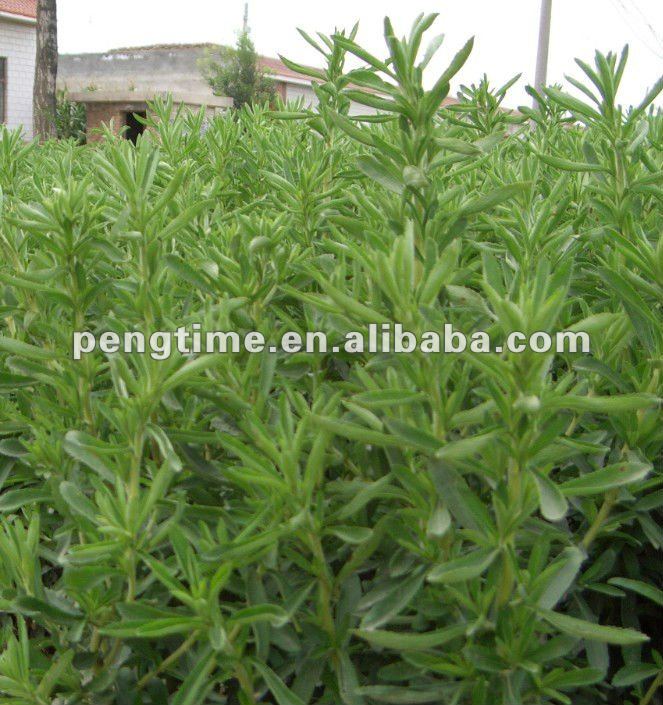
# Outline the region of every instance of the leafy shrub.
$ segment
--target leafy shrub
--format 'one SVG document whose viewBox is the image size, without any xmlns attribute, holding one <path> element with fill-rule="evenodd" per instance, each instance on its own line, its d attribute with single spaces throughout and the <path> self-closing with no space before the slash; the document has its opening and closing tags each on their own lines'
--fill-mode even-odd
<svg viewBox="0 0 663 705">
<path fill-rule="evenodd" d="M 201 70 L 205 78 L 216 94 L 233 98 L 235 108 L 240 109 L 246 105 L 261 104 L 273 100 L 275 89 L 273 81 L 260 65 L 258 56 L 248 31 L 244 30 L 239 35 L 235 47 L 219 47 L 216 52 L 212 52 L 201 61 Z"/>
<path fill-rule="evenodd" d="M 596 55 L 595 68 L 579 63 L 590 83 L 577 84 L 589 103 L 549 88 L 538 110 L 511 116 L 497 109 L 503 96 L 485 83 L 465 90 L 455 108 L 441 108 L 451 80 L 472 49 L 468 42 L 430 90 L 423 87 L 422 73 L 439 40 L 418 59 L 422 36 L 435 17 L 421 17 L 403 41 L 385 24 L 389 61 L 368 54 L 348 35 L 306 37 L 328 59 L 319 79 L 320 111 L 244 109 L 235 118 L 219 117 L 203 132 L 201 114 L 171 118 L 164 104 L 136 146 L 113 136 L 83 151 L 69 142 L 33 147 L 4 130 L 0 140 L 2 328 L 0 507 L 0 701 L 19 705 L 57 703 L 243 703 L 444 703 L 462 705 L 654 703 L 662 679 L 661 638 L 661 389 L 663 273 L 662 167 L 663 120 L 649 108 L 662 82 L 635 109 L 620 109 L 615 98 L 627 56 Z M 272 339 L 283 330 L 325 330 L 334 341 L 370 322 L 398 321 L 417 333 L 452 323 L 457 330 L 590 331 L 592 354 L 214 355 L 156 361 L 142 354 L 70 356 L 75 330 L 166 330 L 200 321 L 207 330 L 259 330 Z M 347 118 L 350 98 L 381 109 L 373 123 Z M 348 73 L 343 68 L 347 52 L 367 65 Z"/>
<path fill-rule="evenodd" d="M 85 104 L 73 102 L 65 91 L 60 91 L 57 96 L 56 109 L 56 130 L 58 139 L 73 139 L 82 145 L 86 142 L 87 122 L 87 116 Z"/>
</svg>

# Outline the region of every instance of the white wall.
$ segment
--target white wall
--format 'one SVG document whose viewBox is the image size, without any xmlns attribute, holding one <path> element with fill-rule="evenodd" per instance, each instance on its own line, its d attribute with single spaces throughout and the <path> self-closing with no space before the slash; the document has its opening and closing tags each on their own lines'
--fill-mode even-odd
<svg viewBox="0 0 663 705">
<path fill-rule="evenodd" d="M 303 98 L 303 102 L 306 107 L 314 107 L 318 105 L 318 100 L 313 90 L 310 86 L 302 85 L 291 83 L 286 83 L 286 102 L 297 101 Z"/>
<path fill-rule="evenodd" d="M 36 45 L 36 33 L 34 24 L 28 24 L 21 22 L 17 22 L 0 17 L 0 56 L 7 58 L 7 123 L 10 128 L 17 128 L 22 126 L 26 138 L 31 139 L 33 134 L 32 121 L 32 98 L 34 78 Z"/>
</svg>

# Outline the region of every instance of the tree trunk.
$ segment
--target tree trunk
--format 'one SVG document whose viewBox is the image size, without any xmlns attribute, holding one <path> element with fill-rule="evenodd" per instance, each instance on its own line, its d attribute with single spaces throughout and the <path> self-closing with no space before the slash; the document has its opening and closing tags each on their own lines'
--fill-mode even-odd
<svg viewBox="0 0 663 705">
<path fill-rule="evenodd" d="M 56 85 L 58 61 L 57 16 L 56 0 L 38 0 L 37 7 L 36 52 L 36 60 L 33 102 L 33 123 L 35 136 L 43 140 L 56 136 Z"/>
</svg>

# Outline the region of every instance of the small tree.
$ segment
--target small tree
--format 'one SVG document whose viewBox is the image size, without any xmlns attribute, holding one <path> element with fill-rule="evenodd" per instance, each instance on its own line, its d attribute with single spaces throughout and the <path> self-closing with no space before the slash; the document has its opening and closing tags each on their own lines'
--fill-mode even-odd
<svg viewBox="0 0 663 705">
<path fill-rule="evenodd" d="M 216 94 L 234 98 L 234 107 L 238 109 L 245 105 L 268 102 L 273 99 L 275 91 L 273 81 L 259 64 L 256 51 L 247 29 L 243 29 L 240 33 L 235 47 L 223 47 L 214 55 L 208 56 L 202 63 L 202 70 L 204 76 Z"/>
</svg>

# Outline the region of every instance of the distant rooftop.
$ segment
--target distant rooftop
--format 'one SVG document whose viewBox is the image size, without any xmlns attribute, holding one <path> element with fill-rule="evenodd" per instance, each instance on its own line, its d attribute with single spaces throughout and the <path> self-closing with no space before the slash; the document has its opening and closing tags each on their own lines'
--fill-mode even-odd
<svg viewBox="0 0 663 705">
<path fill-rule="evenodd" d="M 37 0 L 0 0 L 0 13 L 6 13 L 23 17 L 34 19 L 36 18 Z"/>
<path fill-rule="evenodd" d="M 225 47 L 210 43 L 192 44 L 163 44 L 118 48 L 99 53 L 67 54 L 60 55 L 58 78 L 60 85 L 71 90 L 100 87 L 125 87 L 146 82 L 152 84 L 187 82 L 193 87 L 202 87 L 205 81 L 200 72 L 200 60 Z M 279 78 L 290 79 L 294 82 L 310 83 L 310 78 L 288 68 L 279 58 L 259 56 L 260 65 L 269 73 Z"/>
<path fill-rule="evenodd" d="M 222 45 L 207 42 L 209 43 L 169 43 L 149 45 L 126 47 L 115 48 L 105 52 L 110 54 L 115 53 L 121 53 L 141 51 L 174 50 L 199 49 L 203 48 L 215 49 Z"/>
</svg>

